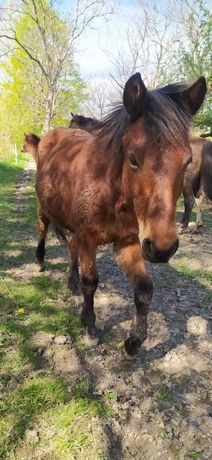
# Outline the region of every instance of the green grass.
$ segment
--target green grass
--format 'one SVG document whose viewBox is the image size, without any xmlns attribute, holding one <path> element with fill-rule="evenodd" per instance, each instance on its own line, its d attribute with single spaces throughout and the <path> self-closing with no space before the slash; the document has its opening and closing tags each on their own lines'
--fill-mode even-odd
<svg viewBox="0 0 212 460">
<path fill-rule="evenodd" d="M 155 398 L 156 400 L 164 402 L 168 401 L 172 401 L 173 397 L 169 390 L 167 388 L 163 387 L 159 389 L 155 394 Z"/>
<path fill-rule="evenodd" d="M 0 459 L 22 460 L 24 449 L 28 449 L 27 459 L 33 458 L 42 448 L 53 459 L 98 459 L 105 458 L 103 435 L 96 430 L 96 423 L 99 427 L 103 418 L 111 416 L 111 411 L 104 396 L 93 398 L 93 390 L 86 379 L 73 378 L 71 382 L 65 374 L 58 377 L 56 370 L 49 373 L 39 354 L 39 347 L 30 340 L 36 332 L 50 333 L 54 335 L 68 335 L 71 339 L 71 343 L 79 349 L 80 345 L 81 328 L 79 316 L 72 311 L 70 294 L 62 281 L 52 279 L 50 274 L 32 273 L 24 278 L 27 273 L 27 264 L 34 262 L 35 247 L 28 244 L 28 240 L 36 236 L 36 203 L 33 182 L 27 186 L 21 203 L 22 211 L 15 195 L 17 178 L 22 174 L 25 161 L 21 157 L 17 165 L 10 161 L 0 162 L 0 191 L 1 197 L 0 212 L 4 217 L 0 230 L 0 249 L 2 253 L 0 279 L 0 413 Z M 39 433 L 39 440 L 33 443 L 26 438 L 26 430 L 36 429 Z M 54 270 L 67 270 L 67 264 L 59 264 Z M 23 270 L 23 274 L 16 275 L 15 268 Z M 59 251 L 55 245 L 50 251 Z M 50 438 L 48 429 L 54 434 Z M 72 391 L 68 391 L 70 384 Z"/>
<path fill-rule="evenodd" d="M 204 452 L 204 450 L 193 450 L 189 452 L 187 456 L 190 458 L 201 458 Z"/>
<path fill-rule="evenodd" d="M 48 435 L 43 427 L 50 427 L 54 434 L 51 440 L 52 453 L 56 458 L 60 455 L 64 458 L 74 458 L 74 454 L 78 457 L 82 452 L 85 458 L 101 458 L 98 454 L 96 447 L 101 451 L 101 439 L 96 436 L 94 427 L 94 433 L 87 429 L 88 423 L 92 424 L 92 420 L 95 416 L 97 424 L 97 419 L 106 417 L 110 415 L 110 411 L 103 401 L 99 401 L 92 399 L 92 394 L 88 390 L 86 381 L 79 381 L 74 383 L 71 395 L 67 392 L 67 383 L 64 379 L 44 376 L 31 380 L 27 380 L 17 387 L 14 391 L 7 394 L 0 403 L 0 413 L 1 417 L 0 430 L 1 434 L 0 441 L 0 454 L 1 458 L 6 458 L 5 455 L 9 454 L 8 458 L 13 458 L 12 453 L 17 445 L 22 449 L 26 446 L 31 445 L 32 451 L 43 446 L 50 447 Z M 25 430 L 35 428 L 39 435 L 39 442 L 34 444 L 25 438 Z M 22 458 L 18 456 L 14 458 Z"/>
<path fill-rule="evenodd" d="M 4 221 L 8 219 L 11 220 L 11 213 L 14 209 L 14 204 L 13 193 L 15 189 L 16 181 L 17 178 L 23 170 L 24 165 L 25 163 L 24 159 L 21 159 L 16 166 L 13 162 L 5 161 L 0 161 L 0 187 L 1 197 L 3 197 L 0 202 L 0 215 L 4 218 L 2 223 L 4 224 Z M 1 226 L 1 232 L 2 230 L 2 224 Z"/>
<path fill-rule="evenodd" d="M 200 269 L 194 269 L 190 268 L 188 261 L 185 259 L 175 259 L 175 264 L 174 262 L 175 267 L 180 274 L 187 278 L 194 280 L 200 284 L 201 284 L 206 287 L 211 288 L 212 284 L 212 271 Z"/>
</svg>

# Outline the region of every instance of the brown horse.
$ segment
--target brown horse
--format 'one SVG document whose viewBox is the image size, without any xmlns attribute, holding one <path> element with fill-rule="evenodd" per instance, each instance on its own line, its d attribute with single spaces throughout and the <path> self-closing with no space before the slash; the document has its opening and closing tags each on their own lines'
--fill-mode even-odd
<svg viewBox="0 0 212 460">
<path fill-rule="evenodd" d="M 209 141 L 200 137 L 192 137 L 190 141 L 192 152 L 192 163 L 188 167 L 185 173 L 183 188 L 183 193 L 185 210 L 182 219 L 182 228 L 187 228 L 190 218 L 192 209 L 195 201 L 197 206 L 196 229 L 203 225 L 201 210 L 201 205 L 204 197 L 212 201 L 212 142 Z"/>
<path fill-rule="evenodd" d="M 136 313 L 129 336 L 125 342 L 125 349 L 131 355 L 135 354 L 147 335 L 147 315 L 152 296 L 152 283 L 147 272 L 145 260 L 153 262 L 167 262 L 178 248 L 178 241 L 176 225 L 176 205 L 182 186 L 185 169 L 191 160 L 191 152 L 188 133 L 190 120 L 202 104 L 206 91 L 206 83 L 204 77 L 200 77 L 193 85 L 174 84 L 152 91 L 147 90 L 138 72 L 128 80 L 124 88 L 123 105 L 118 106 L 102 123 L 102 128 L 92 134 L 78 129 L 57 128 L 46 134 L 39 143 L 39 156 L 36 186 L 38 197 L 44 213 L 57 228 L 68 230 L 72 235 L 69 246 L 72 258 L 71 282 L 74 290 L 79 281 L 78 258 L 81 266 L 81 288 L 84 300 L 81 316 L 82 323 L 90 337 L 96 337 L 94 305 L 94 296 L 98 283 L 98 277 L 96 265 L 96 250 L 99 245 L 113 242 L 119 262 L 133 284 Z"/>
<path fill-rule="evenodd" d="M 38 156 L 38 145 L 40 141 L 40 137 L 32 133 L 24 133 L 24 142 L 21 151 L 24 152 L 30 153 L 33 157 L 36 164 L 37 166 Z"/>
</svg>

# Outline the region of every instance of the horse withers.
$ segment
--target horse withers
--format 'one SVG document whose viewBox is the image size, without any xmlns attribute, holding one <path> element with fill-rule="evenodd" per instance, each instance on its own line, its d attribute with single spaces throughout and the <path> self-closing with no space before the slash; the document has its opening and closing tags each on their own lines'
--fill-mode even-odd
<svg viewBox="0 0 212 460">
<path fill-rule="evenodd" d="M 147 335 L 147 315 L 152 296 L 153 288 L 146 267 L 146 260 L 153 262 L 167 262 L 178 248 L 178 240 L 176 224 L 176 203 L 181 192 L 185 169 L 191 160 L 191 151 L 188 134 L 190 121 L 203 102 L 206 91 L 206 81 L 202 76 L 192 85 L 174 84 L 148 92 L 138 72 L 126 82 L 123 95 L 123 101 L 101 124 L 101 128 L 91 134 L 79 129 L 57 128 L 44 135 L 39 145 L 39 159 L 36 184 L 37 193 L 44 213 L 61 231 L 68 230 L 72 236 L 69 247 L 72 256 L 71 281 L 74 290 L 79 282 L 78 259 L 81 267 L 81 289 L 84 299 L 81 316 L 82 323 L 87 333 L 91 338 L 96 337 L 94 305 L 94 296 L 98 283 L 98 277 L 96 263 L 96 250 L 99 245 L 113 243 L 120 264 L 133 284 L 136 313 L 132 323 L 129 337 L 125 340 L 125 348 L 128 354 L 134 355 Z"/>
</svg>

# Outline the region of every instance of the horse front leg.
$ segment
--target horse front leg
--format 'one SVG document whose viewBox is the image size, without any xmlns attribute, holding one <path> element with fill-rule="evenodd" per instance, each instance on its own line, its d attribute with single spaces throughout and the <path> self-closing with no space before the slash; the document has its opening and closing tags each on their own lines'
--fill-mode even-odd
<svg viewBox="0 0 212 460">
<path fill-rule="evenodd" d="M 38 205 L 38 225 L 39 239 L 38 244 L 36 250 L 36 260 L 40 268 L 41 272 L 45 270 L 44 260 L 45 252 L 45 241 L 48 230 L 49 224 L 49 220 L 48 218 L 42 210 L 39 204 Z"/>
<path fill-rule="evenodd" d="M 117 258 L 119 263 L 123 268 L 133 285 L 134 291 L 134 300 L 136 308 L 136 313 L 133 319 L 129 336 L 125 341 L 125 349 L 128 354 L 132 356 L 136 354 L 143 341 L 147 338 L 147 318 L 150 304 L 153 292 L 153 286 L 151 280 L 148 275 L 142 253 L 141 247 L 139 242 L 129 245 L 116 248 L 118 251 L 118 256 Z"/>
<path fill-rule="evenodd" d="M 85 329 L 86 334 L 91 343 L 97 343 L 97 335 L 95 325 L 95 321 L 96 317 L 94 311 L 94 295 L 98 285 L 98 276 L 96 264 L 96 247 L 93 241 L 88 241 L 88 239 L 84 239 L 83 244 L 79 244 L 79 257 L 81 269 L 81 290 L 84 298 L 82 310 L 81 315 L 81 322 Z"/>
</svg>

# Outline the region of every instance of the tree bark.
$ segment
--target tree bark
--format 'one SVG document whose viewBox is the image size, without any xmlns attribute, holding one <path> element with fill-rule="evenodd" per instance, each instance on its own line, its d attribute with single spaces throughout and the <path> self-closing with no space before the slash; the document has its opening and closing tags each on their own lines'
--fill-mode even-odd
<svg viewBox="0 0 212 460">
<path fill-rule="evenodd" d="M 51 123 L 53 116 L 54 112 L 55 100 L 55 95 L 54 88 L 50 87 L 48 93 L 46 103 L 45 117 L 44 122 L 42 134 L 46 133 L 47 132 L 51 129 Z"/>
</svg>

